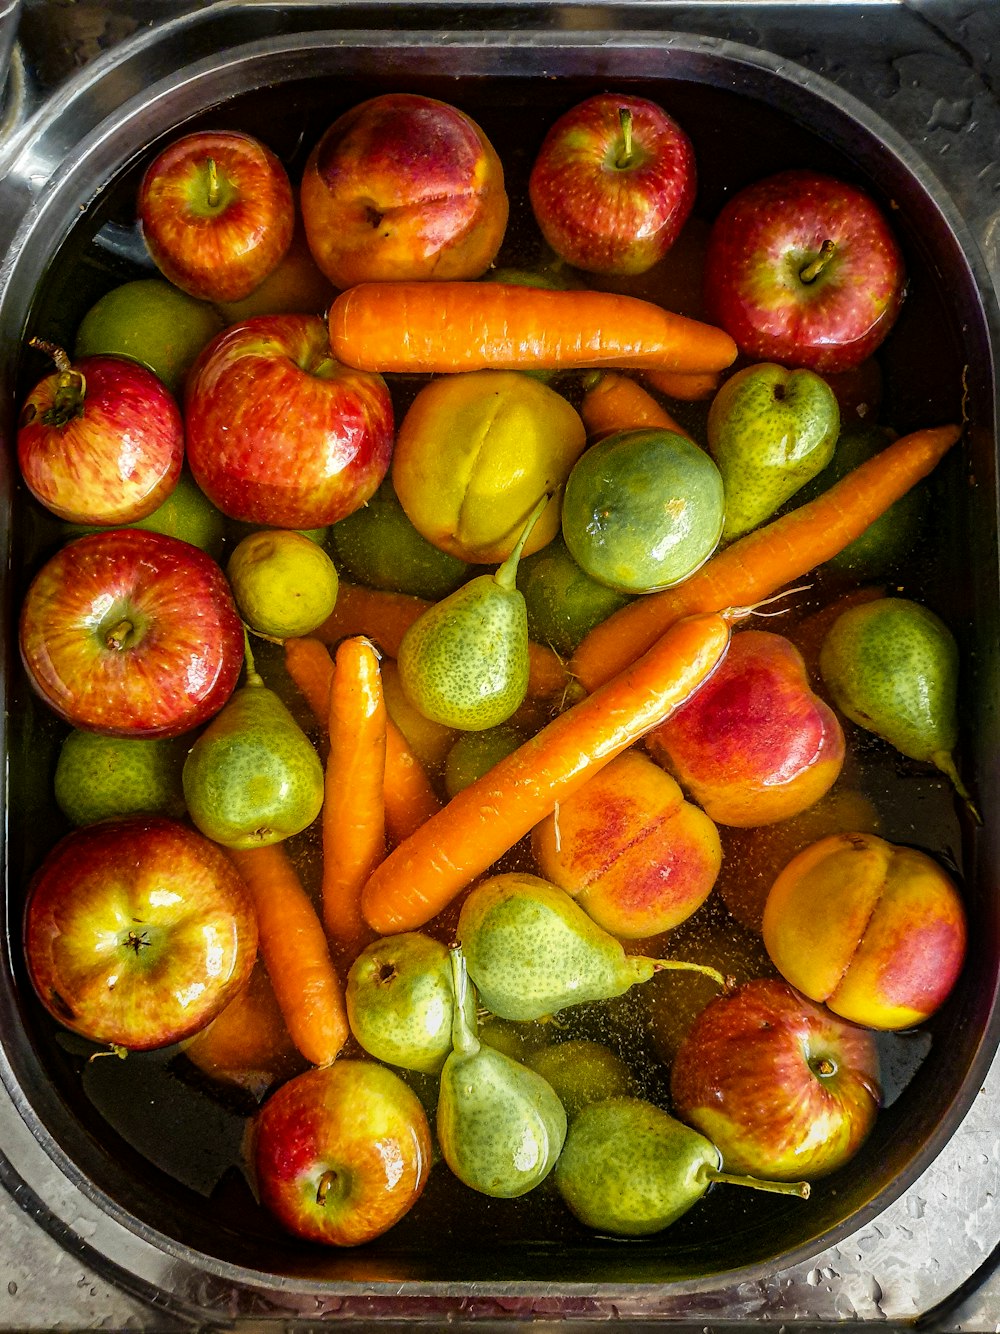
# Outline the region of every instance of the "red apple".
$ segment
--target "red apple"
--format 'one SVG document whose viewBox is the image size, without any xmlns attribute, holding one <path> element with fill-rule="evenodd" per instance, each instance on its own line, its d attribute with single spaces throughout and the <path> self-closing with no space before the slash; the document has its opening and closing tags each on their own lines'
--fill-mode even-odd
<svg viewBox="0 0 1000 1334">
<path fill-rule="evenodd" d="M 172 1045 L 208 1024 L 247 982 L 257 953 L 257 925 L 252 903 L 236 868 L 216 845 L 178 822 L 160 816 L 137 816 L 89 825 L 66 836 L 51 850 L 31 882 L 26 909 L 24 942 L 30 978 L 45 1008 L 62 1024 L 96 1042 L 114 1044 L 134 1051 Z"/>
<path fill-rule="evenodd" d="M 345 288 L 364 281 L 477 278 L 485 272 L 497 254 L 507 226 L 508 204 L 501 161 L 481 128 L 461 110 L 442 101 L 415 94 L 393 92 L 365 101 L 338 118 L 323 135 L 306 162 L 301 187 L 301 211 L 309 245 L 318 265 L 336 287 Z"/>
<path fill-rule="evenodd" d="M 770 176 L 740 191 L 723 207 L 711 230 L 705 263 L 707 317 L 730 333 L 744 354 L 754 359 L 805 367 L 824 373 L 851 370 L 870 357 L 893 327 L 905 292 L 905 267 L 899 244 L 880 209 L 864 189 L 807 169 L 793 169 Z"/>
<path fill-rule="evenodd" d="M 223 571 L 208 555 L 190 544 L 156 532 L 129 528 L 90 533 L 64 546 L 42 567 L 30 584 L 20 615 L 20 652 L 32 686 L 55 713 L 74 726 L 123 737 L 177 736 L 205 721 L 223 705 L 236 685 L 243 659 L 243 628 Z"/>
<path fill-rule="evenodd" d="M 673 244 L 692 209 L 696 192 L 695 152 L 687 135 L 666 111 L 651 100 L 605 92 L 592 97 L 571 108 L 552 125 L 544 139 L 529 177 L 529 198 L 538 225 L 550 247 L 567 262 L 581 269 L 601 274 L 634 275 L 650 269 Z"/>
<path fill-rule="evenodd" d="M 143 236 L 152 259 L 165 277 L 190 295 L 211 301 L 238 301 L 250 294 L 279 264 L 292 240 L 295 217 L 294 199 L 286 171 L 271 149 L 245 133 L 225 131 L 197 131 L 172 142 L 148 165 L 138 191 L 138 212 Z"/>
<path fill-rule="evenodd" d="M 161 380 L 145 367 L 119 356 L 89 356 L 73 364 L 61 349 L 36 339 L 33 344 L 52 355 L 57 367 L 34 386 L 20 413 L 17 436 L 18 461 L 26 486 L 45 507 L 66 521 L 82 524 L 123 524 L 146 518 L 166 500 L 179 479 L 183 460 L 184 434 L 179 407 Z"/>
<path fill-rule="evenodd" d="M 341 1246 L 356 1246 L 383 1234 L 407 1212 L 422 1192 L 431 1166 L 432 1144 L 426 1115 L 416 1094 L 389 1068 L 371 1061 L 340 1059 L 333 1064 L 301 1074 L 280 1087 L 260 1109 L 253 1126 L 253 1158 L 260 1198 L 287 1230 L 306 1239 Z"/>
<path fill-rule="evenodd" d="M 233 518 L 259 525 L 305 529 L 327 526 L 360 508 L 374 493 L 386 474 L 392 453 L 394 423 L 391 396 L 381 375 L 350 369 L 332 358 L 324 319 L 317 315 L 256 316 L 226 329 L 204 349 L 188 375 L 185 400 L 188 463 L 199 486 L 218 508 Z"/>
<path fill-rule="evenodd" d="M 699 1014 L 677 1052 L 671 1072 L 671 1093 L 676 1114 L 712 1140 L 720 1150 L 725 1170 L 781 1180 L 812 1179 L 838 1169 L 857 1152 L 873 1125 L 880 1102 L 877 1047 L 872 1033 L 846 1022 L 805 998 L 780 979 L 754 979 L 713 1001 Z"/>
</svg>

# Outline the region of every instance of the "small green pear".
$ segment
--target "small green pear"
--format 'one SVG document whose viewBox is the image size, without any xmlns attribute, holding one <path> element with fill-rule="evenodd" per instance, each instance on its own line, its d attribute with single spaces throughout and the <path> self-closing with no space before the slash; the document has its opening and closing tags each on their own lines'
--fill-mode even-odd
<svg viewBox="0 0 1000 1334">
<path fill-rule="evenodd" d="M 375 1058 L 403 1068 L 431 1074 L 439 1073 L 452 1048 L 454 997 L 451 962 L 447 945 L 419 932 L 407 932 L 375 940 L 360 953 L 349 969 L 345 997 L 351 1031 L 362 1047 Z"/>
<path fill-rule="evenodd" d="M 444 1160 L 455 1175 L 470 1188 L 495 1198 L 513 1198 L 529 1192 L 551 1172 L 563 1147 L 567 1125 L 566 1114 L 553 1088 L 541 1075 L 478 1040 L 470 1015 L 469 995 L 471 990 L 461 950 L 451 951 L 456 1001 L 452 1048 L 441 1074 L 436 1123 L 437 1137 Z"/>
<path fill-rule="evenodd" d="M 722 540 L 727 543 L 754 528 L 772 516 L 792 495 L 821 471 L 832 459 L 840 428 L 839 406 L 833 390 L 818 374 L 804 368 L 790 370 L 769 362 L 744 368 L 729 378 L 714 397 L 708 414 L 708 447 L 722 475 L 725 494 L 725 517 Z"/>
<path fill-rule="evenodd" d="M 449 727 L 470 731 L 491 728 L 507 720 L 525 700 L 529 673 L 527 614 L 524 596 L 516 586 L 517 567 L 525 541 L 551 497 L 540 498 L 513 551 L 494 574 L 477 576 L 425 611 L 404 633 L 397 658 L 400 683 L 409 701 L 423 716 Z"/>
<path fill-rule="evenodd" d="M 964 801 L 970 800 L 957 772 L 953 756 L 958 736 L 958 697 L 959 649 L 951 631 L 939 617 L 925 607 L 904 597 L 883 597 L 852 607 L 837 617 L 820 646 L 820 673 L 835 705 L 853 722 L 882 738 L 908 758 L 932 764 L 947 775 Z"/>
<path fill-rule="evenodd" d="M 319 815 L 324 795 L 324 770 L 316 750 L 280 698 L 262 682 L 246 642 L 246 680 L 195 741 L 185 761 L 182 776 L 183 792 L 191 818 L 202 833 L 225 846 L 242 849 L 276 843 L 306 828 Z"/>
<path fill-rule="evenodd" d="M 649 1102 L 631 1096 L 591 1102 L 573 1120 L 553 1179 L 568 1208 L 584 1225 L 604 1233 L 626 1236 L 646 1236 L 668 1227 L 700 1199 L 715 1181 L 808 1198 L 810 1188 L 806 1182 L 772 1182 L 720 1172 L 721 1154 L 711 1141 Z"/>
<path fill-rule="evenodd" d="M 515 872 L 496 875 L 474 887 L 463 902 L 456 933 L 471 977 L 487 1010 L 503 1020 L 537 1020 L 569 1005 L 618 996 L 664 968 L 691 969 L 712 976 L 722 987 L 724 976 L 708 966 L 625 954 L 622 944 L 593 921 L 566 891 L 532 874 Z"/>
</svg>

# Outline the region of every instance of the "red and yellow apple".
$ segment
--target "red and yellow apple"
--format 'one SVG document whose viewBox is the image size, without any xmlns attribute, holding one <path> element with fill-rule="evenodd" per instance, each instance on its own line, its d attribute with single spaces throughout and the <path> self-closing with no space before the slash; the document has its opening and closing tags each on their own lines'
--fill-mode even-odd
<svg viewBox="0 0 1000 1334">
<path fill-rule="evenodd" d="M 690 214 L 696 194 L 696 166 L 693 145 L 685 132 L 660 105 L 644 97 L 602 92 L 570 108 L 549 128 L 532 167 L 528 186 L 532 211 L 545 240 L 560 257 L 577 268 L 601 274 L 632 275 L 647 271 L 667 253 Z"/>
<path fill-rule="evenodd" d="M 743 630 L 733 635 L 729 652 L 720 667 L 692 698 L 647 737 L 647 747 L 718 824 L 747 827 L 786 819 L 808 808 L 828 791 L 841 771 L 845 752 L 843 731 L 832 709 L 812 691 L 799 650 L 782 636 L 767 631 Z"/>
<path fill-rule="evenodd" d="M 426 1116 L 417 1096 L 391 1069 L 372 1061 L 340 1058 L 331 1065 L 303 1073 L 276 1089 L 258 1113 L 252 1129 L 253 1163 L 261 1200 L 287 1230 L 308 1240 L 339 1246 L 358 1246 L 386 1232 L 412 1207 L 424 1188 L 432 1163 L 432 1141 Z"/>
<path fill-rule="evenodd" d="M 481 128 L 457 106 L 410 92 L 379 95 L 350 109 L 328 128 L 310 154 L 302 178 L 300 205 L 308 242 L 318 265 L 337 289 L 369 281 L 472 279 L 481 276 L 495 258 L 505 233 L 509 210 L 501 161 Z"/>
<path fill-rule="evenodd" d="M 279 263 L 291 243 L 295 219 L 294 199 L 287 173 L 277 156 L 256 138 L 242 132 L 202 130 L 184 136 L 165 147 L 147 167 L 138 190 L 138 212 L 142 234 L 151 257 L 164 277 L 189 294 L 210 301 L 237 301 L 249 295 Z"/>
<path fill-rule="evenodd" d="M 93 1041 L 144 1051 L 176 1043 L 209 1023 L 247 982 L 257 954 L 257 926 L 253 906 L 241 877 L 219 847 L 184 825 L 160 816 L 136 816 L 121 820 L 107 820 L 73 831 L 53 848 L 31 881 L 25 914 L 24 945 L 29 974 L 41 1002 L 58 1022 Z"/>
<path fill-rule="evenodd" d="M 195 480 L 212 502 L 229 517 L 262 526 L 304 529 L 325 527 L 361 507 L 375 492 L 388 470 L 393 444 L 394 408 L 382 376 L 345 367 L 331 356 L 325 323 L 319 315 L 292 314 L 253 317 L 227 328 L 205 348 L 188 375 L 185 398 L 187 460 Z"/>
<path fill-rule="evenodd" d="M 758 978 L 714 1000 L 699 1014 L 680 1046 L 671 1070 L 671 1095 L 676 1115 L 712 1140 L 721 1152 L 724 1170 L 778 1180 L 814 1179 L 838 1169 L 856 1153 L 873 1126 L 880 1102 L 877 1047 L 872 1033 L 846 1022 L 801 995 L 783 980 Z"/>
<path fill-rule="evenodd" d="M 776 968 L 793 986 L 846 1019 L 882 1030 L 906 1029 L 928 1018 L 947 998 L 961 970 L 967 943 L 966 913 L 955 882 L 933 858 L 919 850 L 888 842 L 874 834 L 844 833 L 820 839 L 796 855 L 778 875 L 766 900 L 763 918 L 763 941 Z"/>
<path fill-rule="evenodd" d="M 706 899 L 719 872 L 722 854 L 718 830 L 705 812 L 685 800 L 677 782 L 638 750 L 628 750 L 602 769 L 532 831 L 532 850 L 544 876 L 574 896 L 590 917 L 612 935 L 636 940 L 672 929 L 696 911 Z"/>
<path fill-rule="evenodd" d="M 125 737 L 178 736 L 205 721 L 221 708 L 236 687 L 243 660 L 244 633 L 226 577 L 213 559 L 189 543 L 155 532 L 130 527 L 87 534 L 59 549 L 34 576 L 21 607 L 19 631 L 20 653 L 32 687 L 55 713 L 73 726 Z"/>
<path fill-rule="evenodd" d="M 49 344 L 37 344 L 53 356 L 57 368 L 35 384 L 20 412 L 17 434 L 17 455 L 22 477 L 35 498 L 58 517 L 75 524 L 127 524 L 147 517 L 167 499 L 179 479 L 183 462 L 184 430 L 178 405 L 162 381 L 145 366 L 118 356 L 92 356 L 72 363 L 62 350 Z"/>
</svg>

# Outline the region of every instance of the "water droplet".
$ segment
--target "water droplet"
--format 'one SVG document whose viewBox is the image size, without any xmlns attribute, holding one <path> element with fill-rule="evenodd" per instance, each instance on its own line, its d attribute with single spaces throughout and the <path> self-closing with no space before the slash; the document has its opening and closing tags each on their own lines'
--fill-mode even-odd
<svg viewBox="0 0 1000 1334">
<path fill-rule="evenodd" d="M 928 123 L 929 131 L 941 128 L 954 131 L 961 129 L 970 119 L 972 112 L 972 102 L 970 98 L 950 99 L 942 96 L 935 100 Z"/>
</svg>

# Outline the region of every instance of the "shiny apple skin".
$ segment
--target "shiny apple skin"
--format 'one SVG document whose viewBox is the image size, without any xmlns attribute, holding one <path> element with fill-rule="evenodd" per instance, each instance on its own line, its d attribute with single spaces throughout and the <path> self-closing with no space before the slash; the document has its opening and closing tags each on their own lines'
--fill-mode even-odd
<svg viewBox="0 0 1000 1334">
<path fill-rule="evenodd" d="M 144 519 L 163 503 L 176 485 L 183 464 L 184 430 L 178 405 L 162 381 L 148 369 L 124 358 L 94 355 L 73 363 L 70 376 L 79 387 L 79 401 L 68 421 L 52 422 L 63 374 L 55 370 L 41 379 L 30 392 L 20 412 L 17 436 L 17 456 L 22 476 L 31 493 L 50 511 L 68 522 L 84 524 L 124 524 Z"/>
<path fill-rule="evenodd" d="M 711 1139 L 721 1151 L 724 1170 L 780 1180 L 814 1179 L 838 1169 L 856 1153 L 872 1128 L 880 1102 L 877 1050 L 872 1032 L 844 1021 L 801 995 L 785 982 L 773 979 L 755 979 L 711 1002 L 698 1016 L 675 1057 L 671 1075 L 671 1094 L 676 1114 Z"/>
<path fill-rule="evenodd" d="M 168 145 L 146 168 L 138 193 L 138 213 L 143 237 L 151 256 L 164 277 L 192 296 L 209 301 L 239 301 L 249 295 L 278 265 L 291 244 L 295 221 L 294 197 L 286 171 L 274 152 L 250 135 L 233 131 L 197 131 Z M 209 204 L 206 181 L 209 161 L 214 162 L 223 190 L 218 205 Z"/>
<path fill-rule="evenodd" d="M 605 93 L 584 100 L 561 116 L 547 132 L 529 176 L 529 198 L 538 225 L 551 249 L 575 267 L 598 274 L 627 276 L 643 273 L 660 260 L 676 240 L 693 207 L 698 184 L 694 148 L 686 133 L 663 108 L 648 99 Z M 632 163 L 624 167 L 615 164 L 623 147 L 622 108 L 632 114 Z"/>
<path fill-rule="evenodd" d="M 70 725 L 121 737 L 162 737 L 178 735 L 202 723 L 220 709 L 235 688 L 243 662 L 243 628 L 226 578 L 218 564 L 196 547 L 175 538 L 142 529 L 114 529 L 83 535 L 57 551 L 36 574 L 23 601 L 19 626 L 19 650 L 31 684 L 48 706 Z"/>
<path fill-rule="evenodd" d="M 331 1065 L 296 1076 L 273 1093 L 257 1115 L 252 1132 L 254 1168 L 262 1202 L 289 1232 L 309 1240 L 344 1247 L 360 1245 L 386 1232 L 412 1207 L 424 1188 L 432 1162 L 431 1134 L 424 1111 L 414 1092 L 389 1068 L 371 1061 L 340 1058 Z"/>
<path fill-rule="evenodd" d="M 707 318 L 728 331 L 748 358 L 834 373 L 852 370 L 871 356 L 894 326 L 905 293 L 905 263 L 898 241 L 880 209 L 866 192 L 846 182 L 806 169 L 793 169 L 762 179 L 739 192 L 721 210 L 710 233 L 705 260 L 705 298 Z M 834 253 L 820 275 L 808 284 L 799 278 L 802 265 L 816 258 L 826 240 L 833 242 Z"/>
<path fill-rule="evenodd" d="M 171 1045 L 206 1026 L 247 982 L 256 957 L 258 936 L 255 912 L 241 877 L 220 848 L 189 828 L 165 817 L 139 816 L 101 822 L 73 831 L 52 849 L 32 879 L 25 911 L 24 946 L 30 977 L 41 1002 L 58 1022 L 93 1041 L 140 1051 Z"/>
<path fill-rule="evenodd" d="M 328 525 L 361 507 L 373 495 L 388 470 L 395 435 L 391 397 L 382 376 L 345 367 L 332 357 L 325 321 L 318 315 L 255 316 L 223 331 L 202 352 L 188 375 L 185 400 L 188 463 L 197 483 L 216 506 L 232 518 L 260 525 L 304 529 Z"/>
<path fill-rule="evenodd" d="M 328 128 L 311 153 L 302 176 L 301 208 L 307 239 L 318 266 L 338 289 L 366 281 L 459 280 L 480 277 L 494 260 L 505 234 L 509 210 L 501 161 L 482 129 L 460 109 L 439 100 L 411 93 L 392 93 L 370 99 L 349 110 Z"/>
</svg>

